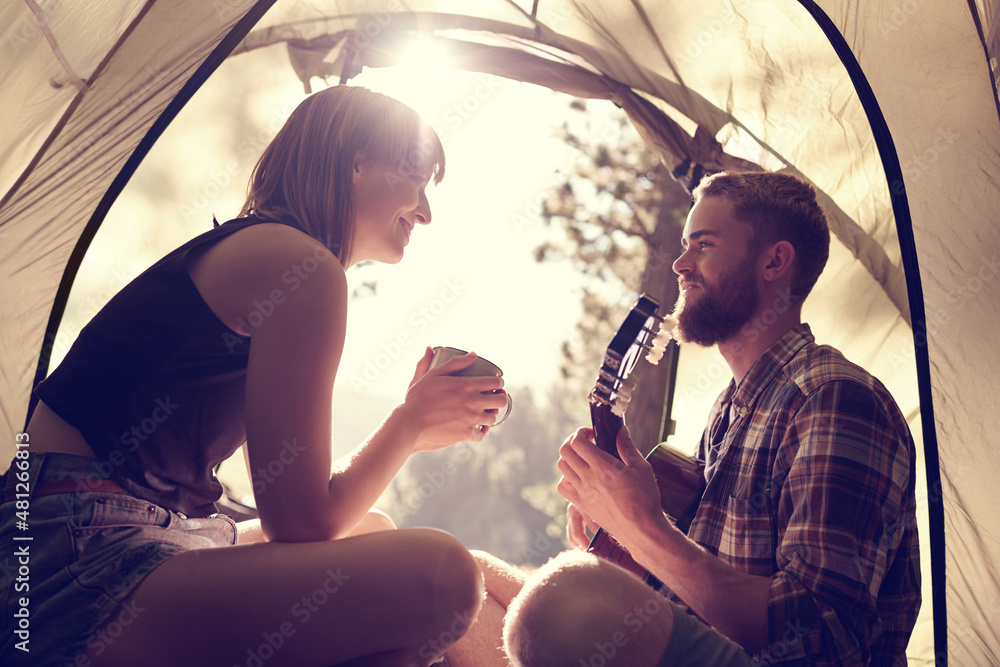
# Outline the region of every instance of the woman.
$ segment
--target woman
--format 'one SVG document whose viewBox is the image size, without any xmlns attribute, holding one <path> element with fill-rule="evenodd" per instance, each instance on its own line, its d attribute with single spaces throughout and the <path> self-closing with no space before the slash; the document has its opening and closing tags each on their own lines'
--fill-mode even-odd
<svg viewBox="0 0 1000 667">
<path fill-rule="evenodd" d="M 472 353 L 429 371 L 430 351 L 420 360 L 405 399 L 366 442 L 338 461 L 332 460 L 331 396 L 344 343 L 348 300 L 345 269 L 363 260 L 398 263 L 415 225 L 431 222 L 425 187 L 444 176 L 444 156 L 439 140 L 411 109 L 390 98 L 357 87 L 335 87 L 310 96 L 299 106 L 257 163 L 241 218 L 218 226 L 171 253 L 122 290 L 85 328 L 65 360 L 36 390 L 40 400 L 27 429 L 30 442 L 9 471 L 0 541 L 4 555 L 14 553 L 13 501 L 18 471 L 30 475 L 31 595 L 30 655 L 14 648 L 17 637 L 4 636 L 2 656 L 8 664 L 171 665 L 233 665 L 430 664 L 472 624 L 484 597 L 482 576 L 472 556 L 450 535 L 434 530 L 394 530 L 386 517 L 369 511 L 410 454 L 484 437 L 505 401 L 500 378 L 449 376 L 475 361 Z M 245 441 L 260 519 L 244 526 L 212 512 L 221 490 L 212 469 Z M 4 575 L 5 616 L 18 605 L 12 575 Z"/>
</svg>

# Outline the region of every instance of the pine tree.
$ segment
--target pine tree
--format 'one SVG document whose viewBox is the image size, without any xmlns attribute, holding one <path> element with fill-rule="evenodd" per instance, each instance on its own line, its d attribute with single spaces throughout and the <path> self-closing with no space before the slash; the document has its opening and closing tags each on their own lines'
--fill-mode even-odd
<svg viewBox="0 0 1000 667">
<path fill-rule="evenodd" d="M 638 293 L 646 293 L 661 302 L 660 314 L 669 312 L 678 297 L 677 282 L 671 266 L 678 253 L 680 236 L 691 198 L 646 145 L 621 110 L 604 117 L 589 114 L 585 101 L 575 101 L 571 107 L 581 114 L 559 128 L 560 137 L 579 151 L 580 158 L 565 182 L 552 188 L 542 207 L 543 220 L 552 230 L 551 238 L 534 250 L 537 261 L 570 261 L 583 273 L 594 278 L 583 294 L 584 312 L 576 327 L 576 336 L 563 345 L 563 371 L 565 378 L 588 388 L 593 384 L 605 350 Z M 655 367 L 637 366 L 632 402 L 625 418 L 639 450 L 648 451 L 660 440 L 672 354 Z"/>
</svg>

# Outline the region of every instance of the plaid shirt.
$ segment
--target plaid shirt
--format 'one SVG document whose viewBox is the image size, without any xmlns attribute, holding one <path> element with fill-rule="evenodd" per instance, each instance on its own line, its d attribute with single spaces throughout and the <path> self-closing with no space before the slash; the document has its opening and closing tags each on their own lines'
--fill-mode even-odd
<svg viewBox="0 0 1000 667">
<path fill-rule="evenodd" d="M 688 536 L 742 572 L 771 577 L 768 605 L 769 648 L 754 656 L 762 664 L 841 665 L 906 665 L 905 650 L 920 604 L 920 579 L 914 492 L 914 445 L 906 422 L 884 385 L 832 348 L 816 344 L 807 324 L 793 328 L 758 359 L 738 386 L 733 381 L 717 400 L 698 453 L 706 462 L 706 489 Z"/>
</svg>

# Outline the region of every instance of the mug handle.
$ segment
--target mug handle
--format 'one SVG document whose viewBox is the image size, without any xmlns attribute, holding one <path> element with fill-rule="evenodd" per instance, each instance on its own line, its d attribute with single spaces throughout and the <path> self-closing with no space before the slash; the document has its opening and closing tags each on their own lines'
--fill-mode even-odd
<svg viewBox="0 0 1000 667">
<path fill-rule="evenodd" d="M 495 427 L 502 423 L 508 417 L 511 412 L 513 403 L 511 397 L 509 393 L 505 392 L 507 400 L 507 405 L 505 413 L 495 421 L 491 427 Z"/>
</svg>

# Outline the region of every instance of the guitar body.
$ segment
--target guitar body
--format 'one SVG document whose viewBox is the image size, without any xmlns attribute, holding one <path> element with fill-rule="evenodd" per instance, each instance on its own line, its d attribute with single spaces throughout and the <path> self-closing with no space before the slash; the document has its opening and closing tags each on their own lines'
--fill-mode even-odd
<svg viewBox="0 0 1000 667">
<path fill-rule="evenodd" d="M 624 384 L 637 360 L 639 351 L 654 349 L 658 344 L 649 342 L 659 303 L 643 294 L 627 317 L 607 350 L 597 383 L 590 396 L 591 418 L 595 436 L 595 444 L 604 451 L 618 458 L 616 438 L 623 424 L 624 404 L 628 394 Z M 704 463 L 665 444 L 659 444 L 646 458 L 654 472 L 660 493 L 662 509 L 682 531 L 687 532 L 698 506 L 704 486 Z M 604 530 L 599 529 L 588 548 L 588 552 L 621 566 L 658 591 L 662 583 L 637 563 L 625 549 Z"/>
</svg>

